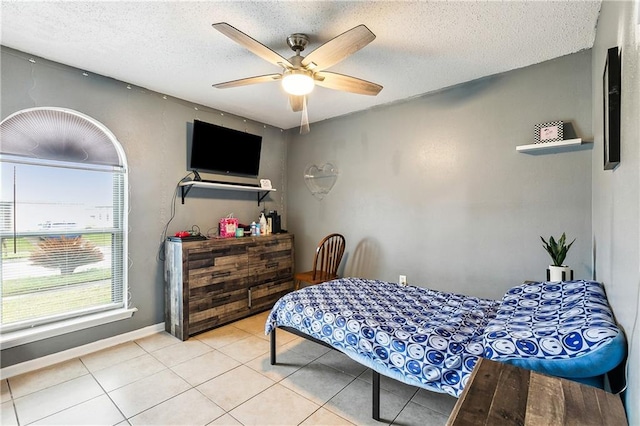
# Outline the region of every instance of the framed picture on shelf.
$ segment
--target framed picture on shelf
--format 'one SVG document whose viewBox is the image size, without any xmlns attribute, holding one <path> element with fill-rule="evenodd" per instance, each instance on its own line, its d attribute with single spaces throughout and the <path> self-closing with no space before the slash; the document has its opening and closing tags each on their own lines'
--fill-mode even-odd
<svg viewBox="0 0 640 426">
<path fill-rule="evenodd" d="M 552 122 L 537 124 L 534 127 L 534 135 L 535 143 L 543 143 L 561 141 L 563 140 L 563 121 L 554 121 Z"/>
<path fill-rule="evenodd" d="M 603 78 L 603 135 L 604 157 L 604 169 L 609 170 L 614 169 L 620 162 L 620 105 L 621 83 L 621 59 L 619 53 L 618 47 L 614 47 L 607 50 Z"/>
</svg>

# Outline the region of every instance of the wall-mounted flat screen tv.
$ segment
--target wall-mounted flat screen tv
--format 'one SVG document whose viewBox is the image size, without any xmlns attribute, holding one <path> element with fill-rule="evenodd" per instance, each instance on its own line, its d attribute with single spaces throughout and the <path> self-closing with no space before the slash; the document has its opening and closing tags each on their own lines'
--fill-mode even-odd
<svg viewBox="0 0 640 426">
<path fill-rule="evenodd" d="M 192 136 L 191 152 L 189 162 L 189 170 L 199 172 L 241 176 L 258 177 L 259 171 L 262 137 L 248 133 L 200 121 L 194 120 Z"/>
</svg>

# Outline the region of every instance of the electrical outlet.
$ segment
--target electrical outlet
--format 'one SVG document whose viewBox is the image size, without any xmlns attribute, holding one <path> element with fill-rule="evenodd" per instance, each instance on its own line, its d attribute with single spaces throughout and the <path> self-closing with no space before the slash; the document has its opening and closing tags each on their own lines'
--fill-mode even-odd
<svg viewBox="0 0 640 426">
<path fill-rule="evenodd" d="M 403 286 L 407 286 L 407 276 L 405 275 L 399 275 L 399 285 Z"/>
</svg>

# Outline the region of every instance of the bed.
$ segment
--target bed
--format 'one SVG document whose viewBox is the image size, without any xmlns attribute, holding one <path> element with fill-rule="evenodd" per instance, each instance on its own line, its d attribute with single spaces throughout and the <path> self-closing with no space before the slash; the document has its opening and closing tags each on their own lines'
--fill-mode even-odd
<svg viewBox="0 0 640 426">
<path fill-rule="evenodd" d="M 484 357 L 567 378 L 596 384 L 595 379 L 618 365 L 624 358 L 626 351 L 624 336 L 616 324 L 601 284 L 591 281 L 576 281 L 561 283 L 528 283 L 510 289 L 500 301 L 481 298 L 374 280 L 343 278 L 289 293 L 275 304 L 265 324 L 265 333 L 271 335 L 271 363 L 275 363 L 276 328 L 281 328 L 342 352 L 373 371 L 373 418 L 379 420 L 379 373 L 408 384 L 458 397 L 464 388 L 478 359 Z"/>
</svg>

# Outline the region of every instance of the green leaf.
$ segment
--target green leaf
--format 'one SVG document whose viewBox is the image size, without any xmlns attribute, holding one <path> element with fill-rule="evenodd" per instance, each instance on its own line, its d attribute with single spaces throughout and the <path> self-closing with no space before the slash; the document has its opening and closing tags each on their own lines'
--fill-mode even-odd
<svg viewBox="0 0 640 426">
<path fill-rule="evenodd" d="M 557 243 L 559 247 L 563 247 L 565 245 L 566 237 L 565 233 L 564 232 L 558 241 L 558 243 Z"/>
<path fill-rule="evenodd" d="M 541 235 L 541 239 L 543 243 L 543 246 L 549 254 L 552 259 L 554 266 L 561 266 L 566 258 L 568 251 L 575 241 L 575 238 L 570 244 L 566 245 L 566 235 L 567 234 L 563 233 L 560 238 L 556 241 L 553 236 L 550 237 L 548 243 Z"/>
</svg>

